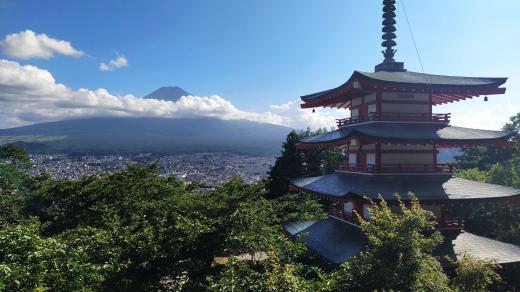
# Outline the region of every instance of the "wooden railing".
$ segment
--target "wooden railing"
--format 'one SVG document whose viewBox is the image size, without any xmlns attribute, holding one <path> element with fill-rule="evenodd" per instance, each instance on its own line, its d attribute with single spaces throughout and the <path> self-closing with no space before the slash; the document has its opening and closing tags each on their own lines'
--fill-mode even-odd
<svg viewBox="0 0 520 292">
<path fill-rule="evenodd" d="M 346 212 L 339 208 L 332 208 L 329 210 L 329 214 L 333 216 L 350 222 L 355 224 L 359 224 L 359 221 L 358 221 L 356 216 L 352 213 L 350 213 Z"/>
<path fill-rule="evenodd" d="M 463 229 L 465 221 L 463 219 L 457 218 L 446 218 L 444 219 L 439 221 L 437 227 L 440 229 Z"/>
<path fill-rule="evenodd" d="M 430 122 L 449 123 L 451 115 L 450 113 L 444 114 L 415 113 L 369 113 L 367 117 L 353 117 L 342 119 L 337 119 L 337 123 L 338 127 L 345 126 L 358 123 L 372 121 L 400 121 L 423 122 Z"/>
<path fill-rule="evenodd" d="M 379 166 L 373 165 L 360 165 L 344 163 L 336 163 L 336 169 L 340 171 L 347 171 L 367 173 L 453 173 L 453 166 L 448 164 L 439 164 L 435 165 L 431 164 L 384 164 Z"/>
</svg>

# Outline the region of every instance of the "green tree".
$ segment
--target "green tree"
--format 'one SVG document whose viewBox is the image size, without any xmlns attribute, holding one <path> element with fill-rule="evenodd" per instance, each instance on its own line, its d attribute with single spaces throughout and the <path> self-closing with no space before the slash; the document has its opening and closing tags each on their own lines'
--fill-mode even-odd
<svg viewBox="0 0 520 292">
<path fill-rule="evenodd" d="M 289 191 L 289 179 L 303 176 L 305 172 L 304 165 L 304 160 L 303 153 L 296 146 L 299 140 L 298 134 L 294 131 L 293 131 L 288 134 L 285 142 L 283 144 L 283 148 L 281 156 L 277 158 L 274 164 L 268 173 L 267 184 L 269 191 L 269 198 L 275 198 L 287 194 Z"/>
<path fill-rule="evenodd" d="M 246 254 L 250 255 L 253 263 L 257 262 L 257 257 L 265 253 L 274 240 L 273 237 L 276 231 L 272 225 L 275 220 L 275 214 L 270 202 L 265 199 L 260 199 L 253 201 L 240 202 L 238 207 L 230 219 L 230 229 L 227 240 L 234 255 Z"/>
<path fill-rule="evenodd" d="M 491 182 L 491 178 L 488 171 L 484 170 L 481 170 L 477 168 L 468 168 L 466 169 L 456 169 L 455 174 L 455 176 L 462 178 L 480 182 L 489 183 Z"/>
<path fill-rule="evenodd" d="M 45 238 L 40 235 L 39 224 L 36 220 L 22 225 L 4 226 L 0 231 L 0 290 L 17 291 L 51 290 L 56 291 L 98 290 L 106 275 L 107 266 L 100 264 L 94 264 L 89 261 L 89 256 L 84 250 L 77 248 L 72 248 L 63 241 L 55 238 Z"/>
<path fill-rule="evenodd" d="M 514 133 L 513 139 L 517 142 L 520 142 L 520 113 L 519 113 L 514 116 L 510 117 L 510 119 L 508 123 L 503 127 L 503 130 L 513 133 Z"/>
<path fill-rule="evenodd" d="M 456 158 L 456 167 L 460 169 L 477 168 L 481 170 L 487 170 L 497 164 L 502 164 L 508 161 L 514 157 L 518 157 L 520 152 L 520 112 L 518 114 L 510 118 L 510 121 L 504 125 L 503 130 L 514 134 L 513 137 L 514 147 L 510 148 L 488 147 L 480 146 L 478 147 L 465 149 L 462 155 Z"/>
<path fill-rule="evenodd" d="M 75 235 L 81 235 L 92 240 L 74 241 L 74 245 L 85 250 L 95 250 L 96 245 L 100 246 L 99 252 L 93 252 L 90 259 L 95 263 L 108 263 L 115 268 L 104 283 L 105 288 L 136 290 L 160 289 L 162 278 L 175 279 L 186 272 L 190 281 L 199 281 L 199 275 L 209 268 L 213 259 L 215 246 L 214 235 L 220 222 L 211 208 L 219 203 L 214 201 L 210 194 L 196 191 L 189 191 L 190 187 L 174 177 L 159 178 L 157 171 L 157 164 L 145 167 L 129 166 L 127 170 L 110 174 L 82 178 L 78 180 L 52 180 L 39 185 L 38 190 L 29 201 L 33 214 L 37 215 L 45 222 L 44 235 L 55 237 L 61 236 L 72 241 Z"/>
<path fill-rule="evenodd" d="M 213 291 L 318 291 L 317 287 L 320 287 L 318 280 L 309 280 L 304 277 L 304 266 L 296 261 L 296 257 L 301 256 L 306 249 L 301 243 L 295 242 L 289 240 L 279 233 L 274 233 L 273 240 L 266 251 L 266 257 L 261 261 L 240 260 L 235 257 L 231 257 L 224 267 L 220 274 L 216 277 L 216 281 L 211 286 Z"/>
<path fill-rule="evenodd" d="M 302 221 L 319 219 L 327 217 L 322 204 L 315 198 L 305 193 L 299 193 L 295 193 L 287 194 L 272 201 L 273 206 L 277 219 L 277 223 L 282 223 L 286 221 L 295 221 L 302 220 Z"/>
<path fill-rule="evenodd" d="M 5 145 L 0 147 L 0 226 L 3 224 L 16 222 L 21 219 L 25 201 L 26 193 L 30 192 L 31 186 L 31 180 L 25 171 L 30 165 L 30 160 L 24 150 L 14 145 Z"/>
<path fill-rule="evenodd" d="M 327 129 L 319 129 L 314 132 L 308 129 L 299 133 L 293 131 L 288 135 L 286 140 L 283 144 L 282 156 L 278 157 L 268 173 L 267 184 L 269 191 L 268 198 L 273 199 L 284 195 L 289 192 L 289 179 L 301 177 L 318 176 L 325 173 L 329 173 L 334 171 L 337 162 L 345 158 L 345 156 L 341 150 L 333 149 L 298 149 L 296 146 L 301 139 L 326 133 Z"/>
<path fill-rule="evenodd" d="M 20 166 L 29 166 L 30 164 L 30 159 L 25 150 L 13 144 L 6 144 L 8 145 L 4 145 L 0 146 L 0 160 L 2 160 L 10 162 L 16 164 Z"/>
<path fill-rule="evenodd" d="M 476 168 L 480 170 L 487 170 L 491 168 L 494 164 L 498 163 L 502 163 L 511 159 L 515 150 L 510 148 L 504 148 L 490 147 L 479 146 L 472 148 L 464 149 L 462 155 L 455 157 L 456 162 L 454 166 L 458 169 Z"/>
<path fill-rule="evenodd" d="M 495 263 L 476 259 L 468 254 L 465 254 L 459 258 L 455 264 L 455 273 L 456 275 L 452 281 L 453 287 L 456 291 L 468 291 L 481 292 L 488 291 L 489 286 L 500 281 L 501 277 L 495 272 L 498 267 Z"/>
<path fill-rule="evenodd" d="M 419 202 L 414 196 L 410 194 L 410 205 L 407 206 L 399 200 L 400 212 L 393 213 L 387 203 L 380 196 L 377 202 L 373 202 L 370 210 L 371 220 L 367 221 L 358 216 L 361 223 L 361 227 L 368 239 L 367 249 L 351 259 L 335 272 L 333 277 L 336 283 L 335 291 L 383 290 L 414 291 L 448 291 L 448 278 L 444 273 L 438 260 L 431 255 L 434 248 L 442 242 L 442 237 L 438 231 L 434 231 L 436 223 L 434 215 L 430 212 L 422 209 Z"/>
</svg>

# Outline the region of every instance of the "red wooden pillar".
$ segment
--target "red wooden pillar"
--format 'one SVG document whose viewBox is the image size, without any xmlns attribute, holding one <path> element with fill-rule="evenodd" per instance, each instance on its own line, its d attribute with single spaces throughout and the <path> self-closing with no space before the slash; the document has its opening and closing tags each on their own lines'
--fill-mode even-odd
<svg viewBox="0 0 520 292">
<path fill-rule="evenodd" d="M 433 158 L 434 168 L 437 169 L 437 153 L 438 155 L 437 145 L 435 144 L 433 144 Z"/>
<path fill-rule="evenodd" d="M 429 108 L 430 120 L 432 120 L 433 116 L 432 118 L 433 111 L 432 113 L 433 103 L 433 94 L 431 90 L 430 89 L 429 98 Z"/>
<path fill-rule="evenodd" d="M 353 206 L 353 214 L 355 210 L 362 218 L 363 216 L 363 206 L 359 199 L 354 199 L 352 200 Z M 354 214 L 353 219 L 353 221 L 357 222 L 356 218 L 357 218 Z"/>
<path fill-rule="evenodd" d="M 380 142 L 376 142 L 376 154 L 375 152 L 376 160 L 376 171 L 379 171 L 381 168 L 381 144 Z"/>
<path fill-rule="evenodd" d="M 439 225 L 441 225 L 445 224 L 446 216 L 446 209 L 445 211 L 446 206 L 447 205 L 443 204 L 441 206 L 441 215 L 439 219 L 438 217 L 438 221 Z"/>
<path fill-rule="evenodd" d="M 381 116 L 382 108 L 382 91 L 378 89 L 376 92 L 376 112 L 378 116 Z"/>
</svg>

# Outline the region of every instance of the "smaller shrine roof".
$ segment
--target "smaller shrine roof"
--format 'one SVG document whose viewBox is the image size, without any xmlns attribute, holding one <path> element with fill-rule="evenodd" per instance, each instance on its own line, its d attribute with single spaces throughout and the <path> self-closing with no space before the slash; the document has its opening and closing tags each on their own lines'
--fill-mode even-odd
<svg viewBox="0 0 520 292">
<path fill-rule="evenodd" d="M 312 249 L 325 258 L 334 263 L 339 264 L 345 262 L 351 257 L 356 255 L 366 246 L 367 242 L 366 237 L 360 228 L 334 218 L 330 217 L 325 219 L 313 221 L 287 222 L 283 226 L 286 231 L 293 236 L 297 237 L 302 236 L 302 240 Z M 520 247 L 513 244 L 506 243 L 473 234 L 466 231 L 461 231 L 448 234 L 444 234 L 445 238 L 444 242 L 434 251 L 433 255 L 440 258 L 443 265 L 450 265 L 442 259 L 447 255 L 455 259 L 460 256 L 466 253 L 482 260 L 494 260 L 499 264 L 505 264 L 509 263 L 520 262 Z"/>
<path fill-rule="evenodd" d="M 316 177 L 291 179 L 290 183 L 299 188 L 305 191 L 330 197 L 341 198 L 348 195 L 365 196 L 376 200 L 380 194 L 384 199 L 389 201 L 396 200 L 395 195 L 396 193 L 404 197 L 410 192 L 414 193 L 416 197 L 422 201 L 427 200 L 481 200 L 512 197 L 510 196 L 520 195 L 520 189 L 498 185 L 478 182 L 446 175 L 373 175 L 338 172 Z"/>
<path fill-rule="evenodd" d="M 301 237 L 305 244 L 322 256 L 334 263 L 339 264 L 345 262 L 351 257 L 357 255 L 366 244 L 366 237 L 359 227 L 358 227 L 330 217 L 326 219 L 314 221 L 297 221 L 287 222 L 283 224 L 284 229 L 293 236 L 297 237 Z"/>
<path fill-rule="evenodd" d="M 458 256 L 462 256 L 465 252 L 481 260 L 495 260 L 499 264 L 515 263 L 520 261 L 520 247 L 516 245 L 507 243 L 476 235 L 466 231 L 462 231 L 461 233 L 443 234 L 445 238 L 444 242 L 439 246 L 437 248 L 434 253 L 439 256 L 443 256 L 447 255 L 454 259 Z"/>
<path fill-rule="evenodd" d="M 340 128 L 337 130 L 314 136 L 303 139 L 298 143 L 301 148 L 331 144 L 333 145 L 337 142 L 346 141 L 351 137 L 357 135 L 378 140 L 399 141 L 406 143 L 408 141 L 424 141 L 439 144 L 476 144 L 501 140 L 508 140 L 513 134 L 503 131 L 495 131 L 466 128 L 446 125 L 432 124 L 403 123 L 377 122 L 369 122 L 367 123 L 359 124 Z"/>
</svg>

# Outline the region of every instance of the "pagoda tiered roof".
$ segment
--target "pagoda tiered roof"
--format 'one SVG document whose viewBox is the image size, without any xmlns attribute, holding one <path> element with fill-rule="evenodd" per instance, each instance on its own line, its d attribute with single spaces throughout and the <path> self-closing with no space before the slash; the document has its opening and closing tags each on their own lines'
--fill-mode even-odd
<svg viewBox="0 0 520 292">
<path fill-rule="evenodd" d="M 503 131 L 482 130 L 452 126 L 444 124 L 428 123 L 384 122 L 374 121 L 342 127 L 336 130 L 303 139 L 298 143 L 298 147 L 303 148 L 325 147 L 339 145 L 345 145 L 348 140 L 356 137 L 360 137 L 364 140 L 372 140 L 382 142 L 417 143 L 434 143 L 440 145 L 483 145 L 491 143 L 497 145 L 507 146 L 509 138 L 514 134 Z"/>
<path fill-rule="evenodd" d="M 463 200 L 484 201 L 489 200 L 496 201 L 500 199 L 508 200 L 514 197 L 520 197 L 520 189 L 499 185 L 478 182 L 441 174 L 419 174 L 399 175 L 383 174 L 371 175 L 356 173 L 335 172 L 331 174 L 315 177 L 290 179 L 290 183 L 298 189 L 306 192 L 333 199 L 346 198 L 350 196 L 366 197 L 377 200 L 379 195 L 388 202 L 396 200 L 395 193 L 405 197 L 409 192 L 413 192 L 420 201 L 456 201 Z"/>
<path fill-rule="evenodd" d="M 342 147 L 349 158 L 338 162 L 336 172 L 316 177 L 290 179 L 290 190 L 306 192 L 334 202 L 330 206 L 331 218 L 314 221 L 286 222 L 283 227 L 290 234 L 302 240 L 318 253 L 333 262 L 341 263 L 360 252 L 366 245 L 366 238 L 353 215 L 355 211 L 366 219 L 370 219 L 368 199 L 378 200 L 380 196 L 394 206 L 397 199 L 395 193 L 405 197 L 410 191 L 438 217 L 438 229 L 445 233 L 445 241 L 434 253 L 440 257 L 447 255 L 456 257 L 466 252 L 478 258 L 495 260 L 498 264 L 520 262 L 520 247 L 472 234 L 463 230 L 465 221 L 460 217 L 449 212 L 451 206 L 478 203 L 491 203 L 520 204 L 520 189 L 457 178 L 452 175 L 453 165 L 438 164 L 438 148 L 484 145 L 504 147 L 510 146 L 513 133 L 449 126 L 451 114 L 433 113 L 433 106 L 484 96 L 484 101 L 488 100 L 488 95 L 504 94 L 506 78 L 466 77 L 429 74 L 407 71 L 403 62 L 398 62 L 394 59 L 396 42 L 395 0 L 383 0 L 383 62 L 375 66 L 375 72 L 355 71 L 345 83 L 337 87 L 301 97 L 301 108 L 327 107 L 351 109 L 350 116 L 336 121 L 339 129 L 300 140 L 296 146 L 301 149 L 309 148 Z M 443 265 L 449 265 L 449 261 L 441 261 Z"/>
<path fill-rule="evenodd" d="M 325 219 L 313 221 L 301 221 L 285 222 L 284 229 L 293 236 L 301 239 L 313 250 L 323 257 L 332 262 L 338 264 L 343 263 L 353 256 L 357 255 L 367 245 L 367 240 L 365 235 L 360 228 L 351 224 L 333 217 L 330 217 Z M 433 251 L 433 255 L 439 257 L 443 266 L 450 266 L 449 262 L 443 260 L 445 256 L 449 256 L 454 259 L 466 253 L 474 257 L 484 260 L 492 260 L 499 264 L 504 264 L 520 262 L 520 247 L 512 244 L 502 242 L 473 234 L 466 231 L 461 231 L 444 234 L 444 242 Z"/>
<path fill-rule="evenodd" d="M 484 95 L 503 94 L 507 89 L 499 87 L 507 81 L 507 78 L 467 77 L 427 74 L 409 71 L 380 71 L 371 73 L 358 71 L 354 72 L 347 82 L 335 88 L 308 95 L 302 96 L 302 108 L 324 107 L 350 108 L 352 99 L 377 91 L 412 93 L 431 93 L 433 97 L 431 101 L 432 105 L 438 105 L 466 99 Z"/>
</svg>

